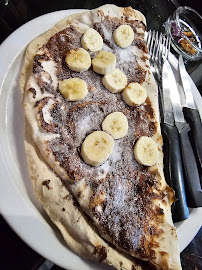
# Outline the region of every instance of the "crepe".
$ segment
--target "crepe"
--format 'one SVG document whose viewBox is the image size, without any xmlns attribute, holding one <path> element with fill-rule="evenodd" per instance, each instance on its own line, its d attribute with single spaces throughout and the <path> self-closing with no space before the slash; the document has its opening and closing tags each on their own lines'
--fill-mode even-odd
<svg viewBox="0 0 202 270">
<path fill-rule="evenodd" d="M 64 19 L 46 33 L 30 43 L 26 52 L 25 61 L 20 82 L 22 92 L 25 115 L 25 145 L 30 175 L 34 188 L 36 196 L 52 220 L 60 230 L 69 247 L 81 256 L 112 265 L 117 269 L 141 269 L 145 267 L 137 258 L 150 263 L 160 269 L 181 269 L 176 232 L 172 221 L 170 208 L 174 198 L 174 193 L 165 182 L 163 171 L 162 139 L 160 131 L 157 88 L 153 77 L 149 69 L 147 49 L 144 43 L 145 18 L 140 12 L 130 8 L 120 8 L 113 5 L 106 5 L 97 9 L 74 15 Z M 114 95 L 104 89 L 101 80 L 101 76 L 96 74 L 92 69 L 82 73 L 70 72 L 63 61 L 67 51 L 78 46 L 82 35 L 89 27 L 93 27 L 102 35 L 104 42 L 103 49 L 117 54 L 117 66 L 125 72 L 129 81 L 137 81 L 147 89 L 148 97 L 144 104 L 134 109 L 126 106 L 119 94 Z M 117 110 L 125 113 L 128 117 L 130 127 L 136 124 L 135 132 L 132 128 L 125 140 L 117 140 L 114 154 L 102 165 L 93 169 L 80 158 L 80 146 L 87 133 L 95 130 L 100 130 L 100 124 L 105 116 L 109 113 Z M 132 147 L 136 139 L 143 135 L 152 137 L 158 145 L 158 159 L 156 165 L 147 168 L 136 163 L 132 154 Z M 84 78 L 88 84 L 89 92 L 84 100 L 76 102 L 66 102 L 58 90 L 59 81 L 74 76 Z M 133 44 L 124 50 L 114 45 L 112 35 L 113 29 L 122 24 L 128 24 L 132 26 L 135 32 L 135 40 Z M 122 157 L 127 153 L 126 159 Z"/>
</svg>

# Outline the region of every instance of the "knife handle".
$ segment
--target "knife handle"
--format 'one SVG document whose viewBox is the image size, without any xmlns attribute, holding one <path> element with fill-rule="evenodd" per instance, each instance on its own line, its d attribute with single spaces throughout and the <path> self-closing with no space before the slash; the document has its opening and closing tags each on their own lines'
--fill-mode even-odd
<svg viewBox="0 0 202 270">
<path fill-rule="evenodd" d="M 173 188 L 175 192 L 175 196 L 177 200 L 173 205 L 172 210 L 173 221 L 176 222 L 184 220 L 188 218 L 189 216 L 189 211 L 187 205 L 185 191 L 183 173 L 182 163 L 181 156 L 179 141 L 179 137 L 177 129 L 175 126 L 171 126 L 167 124 L 163 123 L 161 125 L 162 133 L 164 138 L 164 142 L 168 142 L 168 147 L 164 147 L 165 149 L 164 154 L 164 171 L 166 180 L 169 185 Z M 166 153 L 165 154 L 165 150 L 167 152 L 168 149 L 168 153 Z"/>
<path fill-rule="evenodd" d="M 188 205 L 191 207 L 201 207 L 202 205 L 202 192 L 200 183 L 200 179 L 197 166 L 196 161 L 192 147 L 188 136 L 188 132 L 190 129 L 189 125 L 186 123 L 176 123 L 180 136 L 181 149 L 182 153 L 184 169 L 186 177 L 184 178 L 186 179 L 187 197 Z"/>
<path fill-rule="evenodd" d="M 198 159 L 200 163 L 201 169 L 202 167 L 202 125 L 200 117 L 198 110 L 185 107 L 184 106 L 183 111 L 184 115 L 187 121 L 190 125 L 191 129 L 193 132 L 193 136 L 194 144 L 196 151 Z"/>
</svg>

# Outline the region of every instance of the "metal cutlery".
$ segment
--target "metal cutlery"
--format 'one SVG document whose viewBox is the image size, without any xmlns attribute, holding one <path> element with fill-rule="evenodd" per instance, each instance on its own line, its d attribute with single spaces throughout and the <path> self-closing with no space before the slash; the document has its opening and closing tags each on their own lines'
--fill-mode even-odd
<svg viewBox="0 0 202 270">
<path fill-rule="evenodd" d="M 174 124 L 174 120 L 170 95 L 169 89 L 166 89 L 170 82 L 168 77 L 168 82 L 164 81 L 164 90 L 162 95 L 161 89 L 159 89 L 161 94 L 160 96 L 162 108 L 161 113 L 163 120 L 161 124 L 162 133 L 164 138 L 164 143 L 167 142 L 168 147 L 164 147 L 164 171 L 166 180 L 169 185 L 175 190 L 175 194 L 177 201 L 173 204 L 172 211 L 173 221 L 176 222 L 184 220 L 189 217 L 189 211 L 187 205 L 185 192 L 183 172 L 182 162 L 180 148 L 178 131 Z M 165 39 L 163 39 L 162 35 L 158 36 L 155 31 L 151 32 L 151 30 L 148 34 L 147 43 L 148 48 L 149 46 L 150 58 L 150 62 L 155 79 L 161 82 L 161 75 L 160 70 L 162 57 L 167 58 L 169 50 L 169 42 L 165 42 Z M 166 50 L 162 51 L 162 45 L 165 45 Z M 158 42 L 155 41 L 158 40 Z"/>
<path fill-rule="evenodd" d="M 150 62 L 155 69 L 159 69 L 155 73 L 155 77 L 160 74 L 163 76 L 158 76 L 162 81 L 162 94 L 161 94 L 163 106 L 163 117 L 164 121 L 162 125 L 162 131 L 167 137 L 169 141 L 169 157 L 174 148 L 176 152 L 176 146 L 179 145 L 177 138 L 180 142 L 180 147 L 182 155 L 183 164 L 185 175 L 187 195 L 189 204 L 189 206 L 193 207 L 197 207 L 202 206 L 202 199 L 201 192 L 200 179 L 196 161 L 192 147 L 188 136 L 188 132 L 190 128 L 184 117 L 183 110 L 185 110 L 185 116 L 188 110 L 188 114 L 192 116 L 191 118 L 192 122 L 197 121 L 193 118 L 198 112 L 191 112 L 188 108 L 183 109 L 181 103 L 177 85 L 176 80 L 171 67 L 168 61 L 168 57 L 169 45 L 168 38 L 162 37 L 162 33 L 160 36 L 154 31 L 148 33 L 152 36 L 149 41 L 153 41 L 153 45 L 148 47 L 150 47 L 150 55 L 152 51 L 151 61 Z M 184 199 L 183 174 L 180 166 L 178 168 L 173 169 L 173 172 L 177 173 L 177 169 L 182 173 L 181 177 L 178 176 L 178 180 L 181 181 L 180 185 L 176 185 L 177 189 L 173 187 L 176 192 L 176 198 L 178 192 L 183 197 L 179 201 Z M 177 130 L 178 136 L 176 137 L 176 145 L 170 143 L 170 136 L 174 135 Z M 193 108 L 194 100 L 189 98 L 187 105 L 190 106 L 190 101 Z M 195 128 L 195 134 L 199 135 L 200 128 Z M 168 134 L 168 127 L 173 129 L 172 134 Z M 155 61 L 159 57 L 164 61 Z M 172 167 L 172 163 L 169 159 L 169 163 L 168 165 Z M 182 163 L 179 159 L 178 162 L 178 167 Z M 170 175 L 171 182 L 175 179 Z M 198 135 L 197 139 L 197 143 L 200 144 Z M 190 97 L 190 90 L 186 98 Z M 185 92 L 187 89 L 187 83 L 185 86 Z M 200 119 L 198 114 L 197 122 Z M 200 148 L 198 151 L 200 156 Z M 163 68 L 161 67 L 163 62 Z M 158 38 L 158 42 L 156 41 Z M 149 43 L 147 40 L 147 44 Z M 186 203 L 185 199 L 184 202 Z"/>
<path fill-rule="evenodd" d="M 179 221 L 188 218 L 189 214 L 186 198 L 184 182 L 183 169 L 181 151 L 179 137 L 179 132 L 176 125 L 176 121 L 175 117 L 176 111 L 172 103 L 171 98 L 170 86 L 173 87 L 174 83 L 173 82 L 173 78 L 171 73 L 172 71 L 167 59 L 166 58 L 163 65 L 162 76 L 163 80 L 162 84 L 163 106 L 164 113 L 163 114 L 163 122 L 161 125 L 163 136 L 167 138 L 168 142 L 169 149 L 168 154 L 169 154 L 169 158 L 167 166 L 165 166 L 169 168 L 168 174 L 169 172 L 169 178 L 173 188 L 175 191 L 175 195 L 178 200 L 174 205 L 173 210 L 173 219 Z M 180 114 L 179 118 L 183 117 Z"/>
<path fill-rule="evenodd" d="M 163 81 L 163 93 L 168 90 L 170 93 L 170 97 L 172 105 L 175 124 L 177 128 L 179 135 L 182 155 L 185 174 L 187 193 L 188 205 L 191 207 L 197 207 L 202 206 L 202 198 L 200 195 L 201 190 L 200 183 L 200 179 L 196 161 L 192 147 L 188 136 L 188 132 L 190 129 L 189 125 L 186 121 L 184 117 L 180 100 L 180 97 L 174 74 L 168 60 L 165 60 L 163 67 L 162 75 Z"/>
<path fill-rule="evenodd" d="M 197 154 L 201 166 L 202 168 L 202 125 L 199 113 L 197 109 L 195 104 L 194 99 L 192 92 L 193 84 L 189 83 L 191 79 L 185 68 L 182 56 L 180 56 L 179 59 L 179 71 L 183 88 L 185 96 L 185 105 L 183 108 L 184 115 L 186 119 L 190 125 L 193 132 L 195 147 Z M 194 87 L 196 87 L 195 84 Z"/>
</svg>

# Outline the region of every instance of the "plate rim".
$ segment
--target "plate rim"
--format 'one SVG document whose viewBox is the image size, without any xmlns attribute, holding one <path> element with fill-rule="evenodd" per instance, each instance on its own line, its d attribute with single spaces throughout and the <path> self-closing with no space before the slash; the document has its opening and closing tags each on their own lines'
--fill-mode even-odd
<svg viewBox="0 0 202 270">
<path fill-rule="evenodd" d="M 46 18 L 57 15 L 59 15 L 58 21 L 67 16 L 80 12 L 87 11 L 83 9 L 67 9 L 69 10 L 64 10 L 52 12 L 38 17 L 30 21 L 23 25 L 6 38 L 0 46 L 0 58 L 3 58 L 3 65 L 0 66 L 0 102 L 1 100 L 1 93 L 4 82 L 8 72 L 13 62 L 20 53 L 24 50 L 27 45 L 31 40 L 52 27 L 47 25 L 47 29 L 44 29 L 43 32 L 39 33 L 35 36 L 31 36 L 28 41 L 27 37 L 26 46 L 22 39 L 8 56 L 7 49 L 8 45 L 18 38 L 27 27 L 27 29 L 38 21 L 42 21 Z M 65 268 L 70 266 L 62 262 L 58 262 L 56 258 L 50 258 L 47 253 L 38 247 L 37 244 L 33 244 L 27 237 L 21 229 L 16 227 L 15 223 L 8 213 L 9 207 L 6 208 L 5 202 L 3 202 L 2 189 L 0 189 L 0 207 L 1 213 L 4 218 L 9 225 L 21 239 L 38 253 L 58 265 Z M 6 182 L 6 187 L 10 193 L 12 190 L 16 193 L 12 193 L 13 199 L 16 204 L 22 204 L 24 208 L 24 214 L 27 214 L 29 216 L 31 209 L 32 215 L 36 220 L 34 221 L 38 222 L 39 221 L 38 217 L 34 211 L 23 199 L 18 190 L 14 182 L 12 186 L 9 186 L 10 182 Z M 184 239 L 183 243 L 179 243 L 181 251 L 191 242 L 200 228 L 202 222 L 198 222 L 197 226 L 194 227 L 190 225 L 189 219 L 182 222 L 178 225 L 183 225 L 186 230 L 191 232 L 191 236 L 184 235 Z M 11 178 L 7 164 L 3 153 L 2 146 L 1 147 L 2 142 L 0 140 L 0 182 L 7 177 Z M 202 209 L 196 209 L 190 210 L 196 215 L 202 214 Z M 172 58 L 172 62 L 175 64 L 177 60 Z M 71 265 L 72 270 L 76 269 Z M 52 24 L 53 26 L 57 21 Z M 77 254 L 76 257 L 80 258 Z M 41 225 L 42 220 L 40 220 Z"/>
</svg>

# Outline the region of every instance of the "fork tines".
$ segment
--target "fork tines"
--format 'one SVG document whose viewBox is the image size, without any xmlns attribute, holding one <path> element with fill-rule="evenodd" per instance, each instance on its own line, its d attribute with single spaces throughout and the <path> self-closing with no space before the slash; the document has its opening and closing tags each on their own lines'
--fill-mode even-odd
<svg viewBox="0 0 202 270">
<path fill-rule="evenodd" d="M 168 59 L 170 50 L 170 38 L 159 32 L 154 30 L 149 30 L 148 34 L 147 35 L 147 41 L 146 43 L 149 51 L 150 59 L 150 64 L 152 68 L 152 72 L 153 72 L 155 78 L 159 80 L 161 77 L 161 75 L 162 65 L 166 58 L 167 59 Z"/>
</svg>

